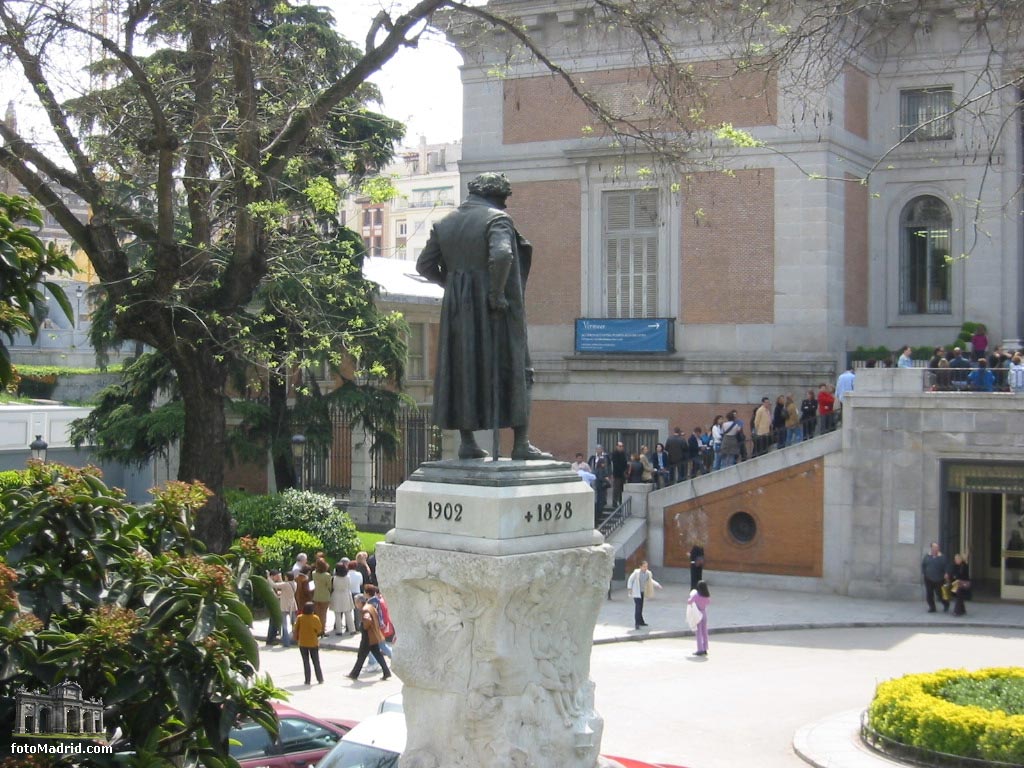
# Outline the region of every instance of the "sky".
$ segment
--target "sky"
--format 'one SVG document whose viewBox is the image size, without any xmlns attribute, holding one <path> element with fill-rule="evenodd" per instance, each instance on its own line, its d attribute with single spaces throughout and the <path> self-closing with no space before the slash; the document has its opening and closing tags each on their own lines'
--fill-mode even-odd
<svg viewBox="0 0 1024 768">
<path fill-rule="evenodd" d="M 406 124 L 407 130 L 403 145 L 410 146 L 417 144 L 422 134 L 430 144 L 460 140 L 462 135 L 462 92 L 458 67 L 462 64 L 461 56 L 437 33 L 425 34 L 416 49 L 403 49 L 371 79 L 381 89 L 383 101 L 381 108 L 383 113 Z M 338 21 L 339 32 L 362 47 L 371 20 L 382 7 L 401 6 L 401 2 L 393 3 L 382 0 L 313 0 L 330 8 Z"/>
<path fill-rule="evenodd" d="M 428 143 L 440 143 L 460 140 L 462 135 L 462 93 L 459 69 L 463 59 L 437 32 L 424 34 L 417 49 L 403 49 L 371 79 L 381 89 L 383 101 L 380 111 L 408 126 L 403 146 L 416 146 L 421 135 L 426 136 Z M 370 22 L 382 7 L 400 6 L 404 0 L 310 0 L 315 3 L 330 8 L 335 16 L 339 32 L 362 48 Z M 7 99 L 14 99 L 18 106 L 19 126 L 23 132 L 45 139 L 45 120 L 34 98 L 22 86 L 11 91 L 0 105 L 0 110 L 6 108 Z"/>
</svg>

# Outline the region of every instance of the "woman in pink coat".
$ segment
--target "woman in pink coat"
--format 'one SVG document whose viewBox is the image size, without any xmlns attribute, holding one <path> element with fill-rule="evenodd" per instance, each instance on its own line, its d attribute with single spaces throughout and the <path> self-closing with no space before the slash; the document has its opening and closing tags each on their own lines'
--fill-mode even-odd
<svg viewBox="0 0 1024 768">
<path fill-rule="evenodd" d="M 691 591 L 688 600 L 688 605 L 693 605 L 700 613 L 700 619 L 695 628 L 697 647 L 696 656 L 707 656 L 708 642 L 707 609 L 710 599 L 709 589 L 705 581 L 701 580 L 697 584 L 696 589 Z"/>
</svg>

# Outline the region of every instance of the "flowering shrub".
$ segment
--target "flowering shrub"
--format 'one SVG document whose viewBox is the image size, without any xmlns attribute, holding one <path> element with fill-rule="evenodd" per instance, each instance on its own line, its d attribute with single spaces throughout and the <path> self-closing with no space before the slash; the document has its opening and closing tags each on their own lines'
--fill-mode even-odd
<svg viewBox="0 0 1024 768">
<path fill-rule="evenodd" d="M 982 669 L 974 672 L 948 669 L 930 673 L 910 675 L 881 683 L 869 708 L 869 725 L 879 733 L 897 742 L 932 751 L 1000 762 L 1024 763 L 1024 715 L 1009 715 L 1001 709 L 989 709 L 978 706 L 957 704 L 943 697 L 950 683 L 963 680 L 987 681 L 1002 678 L 1024 678 L 1024 667 Z"/>
<path fill-rule="evenodd" d="M 258 677 L 259 650 L 249 628 L 253 617 L 247 604 L 255 593 L 272 609 L 277 603 L 266 580 L 254 575 L 241 547 L 225 555 L 207 554 L 192 538 L 192 516 L 210 493 L 200 485 L 172 483 L 153 491 L 154 503 L 137 507 L 126 502 L 123 492 L 105 486 L 96 468 L 78 469 L 31 460 L 19 483 L 0 490 L 0 697 L 10 697 L 18 688 L 43 689 L 65 679 L 75 680 L 89 697 L 101 697 L 111 708 L 106 725 L 119 727 L 135 748 L 139 765 L 234 765 L 227 753 L 227 727 L 242 715 L 271 726 L 274 721 L 268 700 L 277 693 L 268 679 Z M 83 757 L 76 765 L 93 766 L 102 761 Z"/>
</svg>

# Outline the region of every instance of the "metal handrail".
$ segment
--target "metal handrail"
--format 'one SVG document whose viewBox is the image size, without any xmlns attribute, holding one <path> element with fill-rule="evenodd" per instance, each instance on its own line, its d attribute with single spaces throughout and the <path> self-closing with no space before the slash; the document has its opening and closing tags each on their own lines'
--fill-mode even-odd
<svg viewBox="0 0 1024 768">
<path fill-rule="evenodd" d="M 612 534 L 624 525 L 626 520 L 632 516 L 632 511 L 631 506 L 632 498 L 628 497 L 598 526 L 598 531 L 606 538 Z"/>
</svg>

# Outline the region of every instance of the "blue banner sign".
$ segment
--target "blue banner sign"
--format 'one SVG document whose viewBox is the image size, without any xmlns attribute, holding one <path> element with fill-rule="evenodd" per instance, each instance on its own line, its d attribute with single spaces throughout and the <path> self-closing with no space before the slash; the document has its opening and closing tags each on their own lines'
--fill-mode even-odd
<svg viewBox="0 0 1024 768">
<path fill-rule="evenodd" d="M 622 319 L 601 319 L 577 318 L 575 329 L 575 352 L 580 353 L 665 353 L 674 351 L 674 323 L 672 318 Z"/>
</svg>

